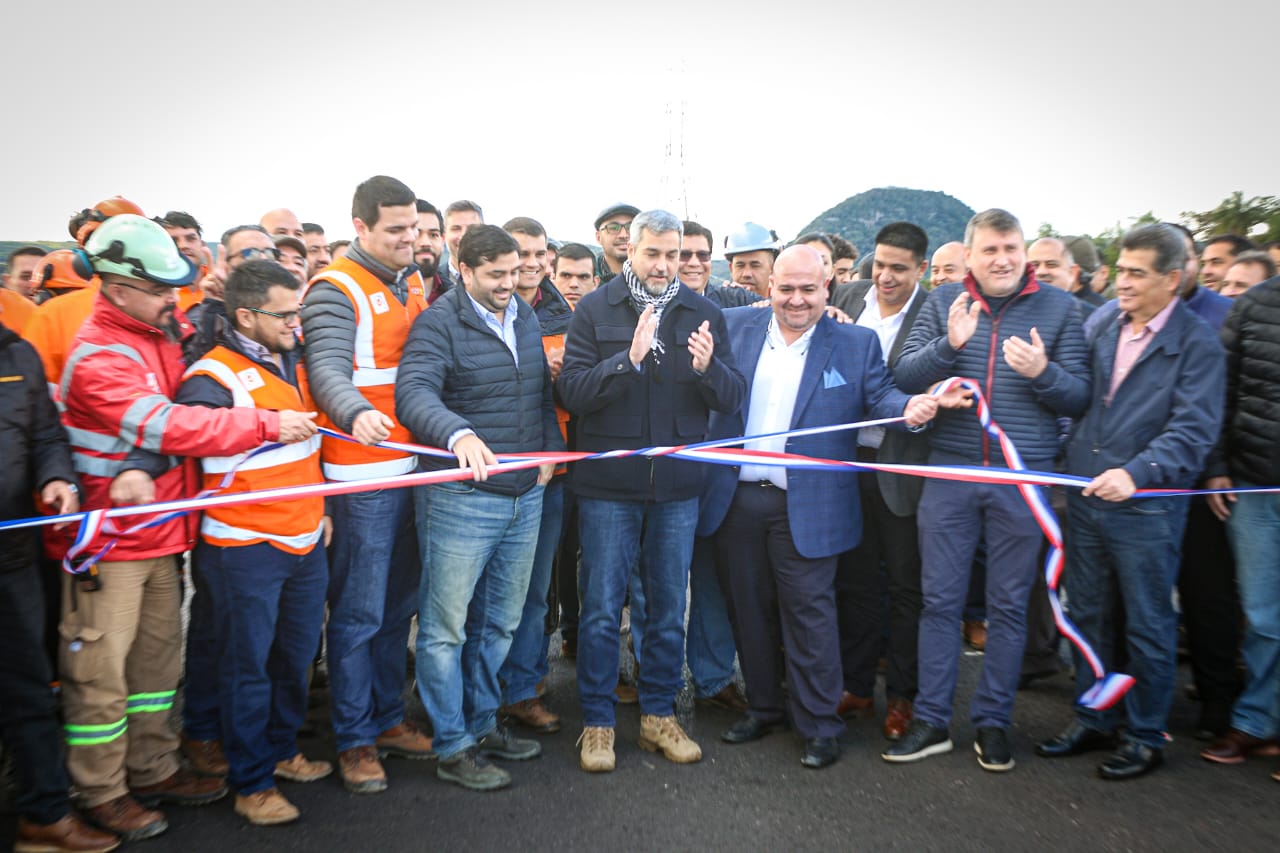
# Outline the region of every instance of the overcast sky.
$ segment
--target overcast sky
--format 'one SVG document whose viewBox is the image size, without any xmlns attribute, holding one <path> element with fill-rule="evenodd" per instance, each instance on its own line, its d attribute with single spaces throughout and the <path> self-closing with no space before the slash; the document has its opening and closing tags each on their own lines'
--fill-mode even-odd
<svg viewBox="0 0 1280 853">
<path fill-rule="evenodd" d="M 1149 210 L 1164 218 L 1211 207 L 1235 189 L 1248 196 L 1280 194 L 1275 52 L 1280 13 L 1277 3 L 1215 2 L 1197 17 L 1152 0 L 1062 3 L 931 0 L 882 4 L 805 0 L 469 2 L 145 2 L 51 4 L 10 0 L 1 14 L 8 34 L 0 63 L 9 106 L 0 154 L 0 239 L 64 239 L 70 213 L 119 192 L 153 214 L 184 208 L 203 222 L 207 238 L 280 205 L 324 226 L 331 237 L 351 237 L 350 198 L 356 183 L 376 173 L 396 176 L 439 207 L 463 196 L 480 202 L 490 223 L 525 214 L 541 220 L 554 238 L 592 241 L 595 213 L 618 199 L 697 218 L 720 235 L 748 219 L 790 236 L 818 214 L 857 192 L 888 185 L 946 192 L 978 210 L 999 205 L 1018 215 L 1029 233 L 1047 221 L 1063 232 L 1096 232 Z"/>
</svg>

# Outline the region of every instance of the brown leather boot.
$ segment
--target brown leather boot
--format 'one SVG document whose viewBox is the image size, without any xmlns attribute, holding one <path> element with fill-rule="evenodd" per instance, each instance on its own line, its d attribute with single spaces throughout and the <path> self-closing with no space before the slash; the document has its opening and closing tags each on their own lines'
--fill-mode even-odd
<svg viewBox="0 0 1280 853">
<path fill-rule="evenodd" d="M 204 741 L 187 738 L 185 734 L 180 738 L 181 749 L 194 771 L 201 775 L 213 777 L 225 777 L 229 771 L 229 766 L 221 747 L 220 740 L 212 740 Z"/>
<path fill-rule="evenodd" d="M 162 803 L 171 803 L 181 805 L 204 805 L 222 799 L 229 791 L 224 781 L 220 778 L 199 776 L 185 768 L 180 768 L 168 778 L 152 785 L 131 787 L 131 792 L 136 800 L 149 808 Z"/>
<path fill-rule="evenodd" d="M 98 828 L 115 834 L 128 841 L 147 839 L 163 833 L 169 827 L 163 813 L 142 807 L 132 796 L 126 794 L 117 798 L 89 808 L 81 809 L 85 820 Z"/>
<path fill-rule="evenodd" d="M 551 733 L 558 732 L 561 727 L 560 718 L 546 707 L 539 698 L 533 697 L 502 708 L 501 712 L 509 721 L 513 721 L 533 731 L 543 733 Z"/>
<path fill-rule="evenodd" d="M 98 830 L 88 825 L 73 814 L 69 814 L 53 824 L 37 824 L 19 817 L 17 832 L 13 850 L 17 853 L 60 853 L 64 851 L 80 853 L 105 853 L 118 847 L 122 840 L 117 835 Z"/>
</svg>

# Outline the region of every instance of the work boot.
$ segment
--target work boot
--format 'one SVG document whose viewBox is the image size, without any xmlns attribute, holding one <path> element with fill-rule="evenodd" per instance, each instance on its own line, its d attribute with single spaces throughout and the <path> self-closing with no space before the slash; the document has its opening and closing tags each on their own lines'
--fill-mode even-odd
<svg viewBox="0 0 1280 853">
<path fill-rule="evenodd" d="M 162 803 L 195 806 L 208 804 L 223 798 L 229 791 L 222 778 L 200 776 L 185 768 L 181 768 L 166 779 L 152 785 L 131 787 L 132 796 L 142 805 L 151 808 Z"/>
<path fill-rule="evenodd" d="M 387 789 L 387 778 L 378 757 L 377 750 L 372 746 L 359 746 L 339 753 L 339 770 L 345 787 L 351 792 L 361 794 L 382 792 Z"/>
<path fill-rule="evenodd" d="M 116 835 L 98 830 L 88 825 L 70 812 L 60 820 L 50 824 L 36 824 L 23 817 L 19 817 L 13 850 L 17 853 L 61 853 L 65 851 L 79 853 L 107 853 L 120 845 L 121 839 Z"/>
<path fill-rule="evenodd" d="M 509 721 L 513 721 L 533 731 L 541 733 L 554 733 L 559 731 L 561 727 L 560 718 L 548 709 L 538 697 L 532 697 L 504 707 L 500 711 Z"/>
<path fill-rule="evenodd" d="M 81 810 L 86 821 L 98 828 L 114 834 L 127 841 L 138 841 L 156 836 L 167 830 L 168 824 L 163 814 L 157 811 L 143 808 L 132 796 L 126 794 L 112 800 Z"/>
<path fill-rule="evenodd" d="M 673 715 L 663 716 L 645 714 L 641 716 L 641 730 L 639 744 L 641 748 L 651 752 L 661 751 L 666 758 L 675 763 L 691 763 L 699 761 L 702 756 L 701 749 L 682 729 Z"/>
<path fill-rule="evenodd" d="M 511 779 L 507 771 L 490 763 L 476 746 L 471 746 L 440 762 L 437 768 L 437 777 L 474 791 L 489 791 L 509 786 Z"/>
<path fill-rule="evenodd" d="M 300 816 L 300 811 L 284 797 L 278 788 L 274 787 L 247 795 L 237 795 L 235 801 L 235 811 L 250 823 L 256 825 L 279 825 L 296 821 Z"/>
<path fill-rule="evenodd" d="M 328 761 L 310 761 L 299 752 L 288 760 L 277 762 L 274 771 L 274 775 L 279 778 L 291 781 L 303 783 L 313 782 L 331 775 L 334 766 Z"/>
<path fill-rule="evenodd" d="M 586 726 L 579 738 L 577 744 L 580 748 L 580 767 L 586 772 L 612 772 L 615 768 L 615 755 L 614 751 L 615 733 L 614 728 L 604 727 Z"/>
<path fill-rule="evenodd" d="M 189 738 L 183 735 L 180 741 L 181 749 L 193 770 L 200 775 L 212 777 L 225 777 L 229 771 L 229 765 L 224 754 L 219 740 L 198 740 Z"/>
<path fill-rule="evenodd" d="M 379 757 L 393 756 L 411 759 L 434 759 L 436 755 L 432 747 L 432 739 L 423 733 L 410 720 L 406 719 L 377 736 L 375 744 Z"/>
</svg>

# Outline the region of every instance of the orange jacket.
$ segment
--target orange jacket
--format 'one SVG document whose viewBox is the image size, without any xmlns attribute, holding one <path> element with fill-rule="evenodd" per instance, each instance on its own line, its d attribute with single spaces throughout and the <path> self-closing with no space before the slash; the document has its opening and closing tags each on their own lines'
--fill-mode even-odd
<svg viewBox="0 0 1280 853">
<path fill-rule="evenodd" d="M 421 276 L 415 272 L 410 283 L 407 301 L 403 305 L 378 277 L 348 257 L 341 257 L 320 272 L 307 287 L 323 281 L 337 288 L 352 304 L 356 319 L 352 381 L 363 397 L 379 411 L 395 419 L 395 381 L 403 348 L 414 319 L 427 308 Z M 339 439 L 325 438 L 322 442 L 323 471 L 327 479 L 345 481 L 397 475 L 414 471 L 418 462 L 414 454 L 368 447 Z M 410 432 L 397 422 L 388 440 L 396 442 L 412 442 Z M 321 409 L 316 422 L 325 428 L 342 429 Z M 299 379 L 304 398 L 311 405 L 304 369 L 299 369 Z"/>
<path fill-rule="evenodd" d="M 23 335 L 25 328 L 38 307 L 29 299 L 17 292 L 0 286 L 0 324 L 10 329 L 19 335 Z"/>
<path fill-rule="evenodd" d="M 266 542 L 289 553 L 308 554 L 322 536 L 323 497 L 306 497 L 297 499 L 227 507 L 212 507 L 204 511 L 200 529 L 203 540 L 214 545 L 232 547 Z M 205 489 L 219 489 L 227 474 L 235 470 L 231 483 L 220 492 L 224 494 L 319 483 L 323 482 L 320 466 L 320 436 L 314 436 L 308 441 L 284 445 L 249 456 L 202 457 L 201 462 Z M 224 346 L 217 346 L 188 369 L 183 380 L 205 375 L 231 392 L 235 407 L 275 410 L 302 410 L 303 404 L 298 390 L 272 370 Z"/>
<path fill-rule="evenodd" d="M 35 348 L 40 356 L 44 366 L 46 378 L 56 399 L 56 391 L 73 339 L 93 311 L 101 281 L 95 276 L 87 287 L 51 299 L 37 308 L 23 335 Z"/>
</svg>

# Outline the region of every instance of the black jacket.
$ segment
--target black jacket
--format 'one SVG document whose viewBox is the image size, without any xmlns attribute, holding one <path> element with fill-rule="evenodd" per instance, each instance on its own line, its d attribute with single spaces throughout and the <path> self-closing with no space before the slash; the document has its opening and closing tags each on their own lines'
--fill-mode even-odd
<svg viewBox="0 0 1280 853">
<path fill-rule="evenodd" d="M 50 482 L 60 480 L 79 485 L 73 469 L 68 440 L 55 407 L 49 396 L 43 365 L 34 348 L 11 330 L 0 326 L 0 519 L 9 520 L 36 515 L 34 495 Z M 39 528 L 0 533 L 0 572 L 17 571 L 35 565 L 39 554 Z"/>
<path fill-rule="evenodd" d="M 704 440 L 710 410 L 733 414 L 742 404 L 747 382 L 735 366 L 722 312 L 715 304 L 682 286 L 664 311 L 657 335 L 666 348 L 659 361 L 650 353 L 637 371 L 630 362 L 629 351 L 638 319 L 625 280 L 620 276 L 581 298 L 567 331 L 565 357 L 556 389 L 566 408 L 576 416 L 577 450 L 594 451 L 692 443 Z M 577 463 L 571 475 L 576 495 L 602 499 L 666 501 L 699 497 L 704 479 L 701 464 L 665 458 L 630 457 L 622 459 Z M 704 375 L 693 372 L 687 340 L 707 320 L 716 345 L 714 355 Z"/>
<path fill-rule="evenodd" d="M 1280 280 L 1278 276 L 1253 287 L 1236 299 L 1221 329 L 1221 339 L 1227 355 L 1226 390 L 1224 425 L 1218 446 L 1208 462 L 1206 476 L 1228 475 L 1259 485 L 1280 485 L 1280 440 L 1277 436 L 1280 419 Z"/>
<path fill-rule="evenodd" d="M 417 442 L 444 449 L 449 438 L 460 430 L 471 428 L 495 454 L 564 450 L 564 443 L 556 420 L 549 371 L 542 347 L 542 331 L 532 309 L 519 298 L 513 298 L 506 311 L 516 311 L 515 329 L 519 359 L 518 366 L 506 344 L 479 317 L 464 287 L 450 289 L 414 322 L 399 365 L 395 392 L 397 420 L 411 431 Z M 475 483 L 476 489 L 508 495 L 522 495 L 536 484 L 537 469 L 525 469 Z M 419 465 L 424 471 L 454 467 L 457 460 L 422 456 Z"/>
</svg>

